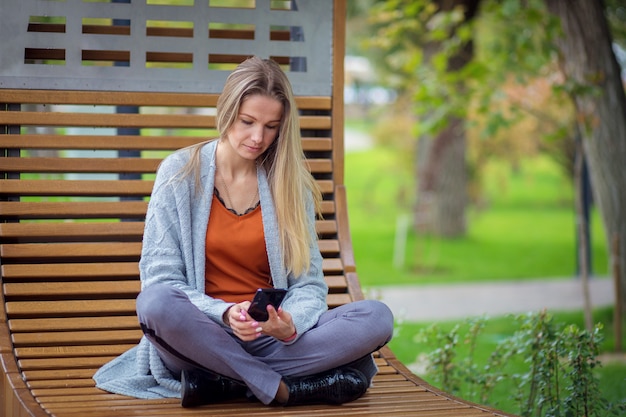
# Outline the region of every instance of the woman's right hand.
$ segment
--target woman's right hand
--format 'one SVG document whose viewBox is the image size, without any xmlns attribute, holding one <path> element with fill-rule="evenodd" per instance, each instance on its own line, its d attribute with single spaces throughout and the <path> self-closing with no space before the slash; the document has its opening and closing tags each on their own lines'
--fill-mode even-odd
<svg viewBox="0 0 626 417">
<path fill-rule="evenodd" d="M 233 305 L 224 313 L 223 318 L 224 323 L 232 329 L 235 335 L 243 341 L 253 341 L 261 335 L 261 328 L 258 322 L 250 317 L 247 313 L 247 311 L 250 305 L 250 301 L 246 301 Z"/>
</svg>

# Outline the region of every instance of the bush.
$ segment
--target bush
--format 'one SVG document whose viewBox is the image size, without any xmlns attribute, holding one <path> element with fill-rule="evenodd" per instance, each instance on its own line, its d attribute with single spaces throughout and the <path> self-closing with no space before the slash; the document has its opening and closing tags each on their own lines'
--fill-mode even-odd
<svg viewBox="0 0 626 417">
<path fill-rule="evenodd" d="M 432 383 L 453 394 L 469 400 L 503 408 L 494 398 L 495 387 L 506 385 L 509 393 L 508 404 L 518 410 L 506 410 L 527 417 L 541 417 L 598 416 L 617 415 L 626 410 L 626 403 L 611 404 L 602 395 L 595 372 L 601 366 L 597 358 L 599 346 L 602 340 L 602 326 L 598 325 L 590 332 L 571 325 L 556 324 L 550 315 L 544 312 L 515 317 L 515 321 L 518 327 L 514 334 L 499 341 L 483 365 L 479 365 L 475 357 L 478 340 L 487 321 L 483 318 L 466 321 L 467 328 L 462 334 L 460 324 L 447 333 L 434 324 L 417 335 L 424 342 L 436 348 L 427 355 L 427 371 Z M 462 350 L 466 352 L 463 358 L 458 353 Z M 460 340 L 465 346 L 461 350 Z"/>
</svg>

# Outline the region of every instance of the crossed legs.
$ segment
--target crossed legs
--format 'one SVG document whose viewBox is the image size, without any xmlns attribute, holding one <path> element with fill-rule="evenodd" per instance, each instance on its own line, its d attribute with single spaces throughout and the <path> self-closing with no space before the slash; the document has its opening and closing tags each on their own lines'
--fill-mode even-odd
<svg viewBox="0 0 626 417">
<path fill-rule="evenodd" d="M 182 291 L 168 285 L 154 285 L 141 292 L 137 300 L 137 312 L 146 337 L 153 343 L 166 366 L 176 377 L 183 371 L 198 369 L 207 370 L 237 381 L 242 381 L 261 402 L 268 404 L 275 399 L 284 378 L 309 376 L 351 363 L 351 365 L 365 376 L 368 386 L 377 370 L 370 354 L 390 340 L 393 329 L 393 317 L 387 306 L 380 302 L 369 300 L 356 302 L 338 307 L 323 314 L 315 327 L 304 333 L 296 343 L 287 345 L 273 338 L 265 336 L 251 342 L 244 342 L 233 335 L 230 329 L 213 321 L 193 305 Z"/>
</svg>

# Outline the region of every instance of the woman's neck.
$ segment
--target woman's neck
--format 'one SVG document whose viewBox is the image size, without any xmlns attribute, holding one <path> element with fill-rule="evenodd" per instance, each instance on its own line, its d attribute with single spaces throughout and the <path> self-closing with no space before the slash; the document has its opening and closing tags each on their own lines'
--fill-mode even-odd
<svg viewBox="0 0 626 417">
<path fill-rule="evenodd" d="M 226 145 L 221 142 L 217 145 L 216 156 L 216 165 L 222 176 L 230 182 L 237 182 L 253 176 L 256 179 L 256 161 L 242 158 Z"/>
</svg>

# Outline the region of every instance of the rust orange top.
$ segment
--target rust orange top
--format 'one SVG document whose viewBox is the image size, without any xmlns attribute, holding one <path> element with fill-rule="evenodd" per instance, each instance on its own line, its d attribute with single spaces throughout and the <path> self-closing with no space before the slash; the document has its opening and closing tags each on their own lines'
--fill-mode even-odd
<svg viewBox="0 0 626 417">
<path fill-rule="evenodd" d="M 257 289 L 272 287 L 272 282 L 263 229 L 261 206 L 259 204 L 253 211 L 240 216 L 228 210 L 214 193 L 206 236 L 205 293 L 212 297 L 235 303 L 252 299 Z"/>
</svg>

